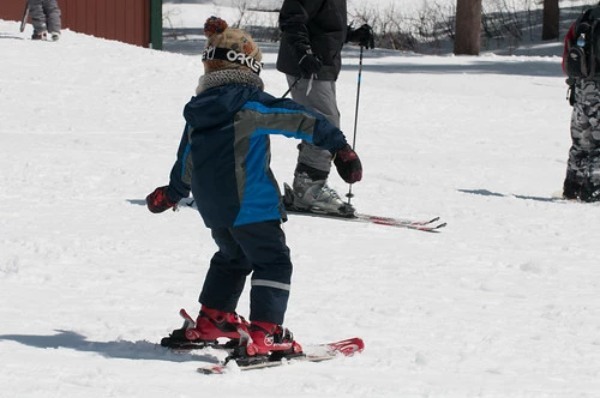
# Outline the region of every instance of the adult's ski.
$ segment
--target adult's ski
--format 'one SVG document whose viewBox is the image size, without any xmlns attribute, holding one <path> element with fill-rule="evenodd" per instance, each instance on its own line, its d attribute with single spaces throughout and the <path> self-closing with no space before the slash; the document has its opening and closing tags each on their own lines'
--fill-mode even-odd
<svg viewBox="0 0 600 398">
<path fill-rule="evenodd" d="M 429 219 L 413 219 L 389 217 L 360 213 L 354 213 L 354 215 L 347 217 L 322 213 L 310 212 L 291 209 L 287 209 L 288 214 L 332 219 L 350 222 L 373 224 L 399 228 L 418 230 L 426 232 L 439 232 L 440 229 L 445 227 L 448 223 L 440 221 L 440 217 L 436 217 Z"/>
<path fill-rule="evenodd" d="M 349 216 L 336 215 L 311 211 L 303 211 L 288 207 L 286 210 L 289 215 L 296 215 L 312 217 L 316 217 L 349 222 L 372 224 L 400 228 L 416 230 L 435 233 L 446 226 L 446 222 L 440 221 L 440 217 L 434 217 L 430 219 L 417 219 L 390 217 L 359 213 L 355 213 Z M 187 207 L 196 208 L 195 200 L 191 197 L 181 199 L 178 204 L 178 207 Z"/>
</svg>

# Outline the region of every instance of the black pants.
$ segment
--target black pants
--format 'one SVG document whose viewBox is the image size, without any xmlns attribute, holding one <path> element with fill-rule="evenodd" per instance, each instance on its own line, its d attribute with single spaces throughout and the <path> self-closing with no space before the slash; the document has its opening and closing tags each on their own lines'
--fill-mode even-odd
<svg viewBox="0 0 600 398">
<path fill-rule="evenodd" d="M 208 307 L 228 312 L 235 311 L 248 275 L 252 273 L 252 286 L 250 296 L 250 320 L 270 322 L 278 324 L 283 323 L 290 291 L 292 268 L 290 257 L 290 251 L 285 242 L 285 236 L 279 221 L 268 221 L 229 228 L 212 228 L 212 236 L 219 249 L 212 258 L 199 299 L 200 303 Z"/>
</svg>

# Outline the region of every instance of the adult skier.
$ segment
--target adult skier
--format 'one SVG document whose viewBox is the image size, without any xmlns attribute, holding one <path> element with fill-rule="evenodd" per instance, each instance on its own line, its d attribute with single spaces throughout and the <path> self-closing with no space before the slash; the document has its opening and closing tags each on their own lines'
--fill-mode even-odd
<svg viewBox="0 0 600 398">
<path fill-rule="evenodd" d="M 336 83 L 341 67 L 341 50 L 345 42 L 355 42 L 366 48 L 374 48 L 374 37 L 371 27 L 366 24 L 357 29 L 353 29 L 347 25 L 347 7 L 346 0 L 284 0 L 279 17 L 279 24 L 282 34 L 276 66 L 278 70 L 286 74 L 292 98 L 299 103 L 320 112 L 336 127 L 340 128 L 340 113 L 337 106 L 336 93 Z M 291 208 L 335 215 L 350 216 L 354 214 L 355 209 L 350 205 L 342 201 L 337 192 L 328 185 L 327 180 L 331 169 L 332 153 L 304 140 L 298 147 L 299 151 L 292 187 L 293 193 Z"/>
</svg>

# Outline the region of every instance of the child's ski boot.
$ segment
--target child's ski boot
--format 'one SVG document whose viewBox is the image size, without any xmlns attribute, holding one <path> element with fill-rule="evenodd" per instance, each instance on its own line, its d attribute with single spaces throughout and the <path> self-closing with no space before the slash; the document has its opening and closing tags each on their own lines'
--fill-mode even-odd
<svg viewBox="0 0 600 398">
<path fill-rule="evenodd" d="M 190 349 L 203 348 L 209 346 L 214 346 L 223 348 L 234 347 L 239 345 L 240 334 L 239 329 L 247 330 L 248 322 L 242 317 L 234 313 L 225 312 L 208 308 L 203 306 L 197 319 L 195 321 L 184 309 L 180 310 L 180 315 L 185 319 L 182 328 L 174 330 L 169 336 L 161 339 L 161 345 L 168 348 L 185 350 Z M 226 343 L 220 343 L 218 339 L 224 338 L 229 339 Z"/>
</svg>

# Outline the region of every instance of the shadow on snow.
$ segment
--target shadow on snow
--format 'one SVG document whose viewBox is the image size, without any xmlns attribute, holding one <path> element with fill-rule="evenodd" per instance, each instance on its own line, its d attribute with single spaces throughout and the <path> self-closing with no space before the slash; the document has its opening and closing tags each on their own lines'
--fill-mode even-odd
<svg viewBox="0 0 600 398">
<path fill-rule="evenodd" d="M 498 197 L 513 198 L 526 200 L 530 200 L 544 202 L 550 202 L 565 203 L 568 202 L 561 198 L 551 197 L 544 197 L 523 195 L 511 194 L 506 194 L 495 192 L 490 191 L 485 189 L 458 189 L 459 192 L 477 195 L 485 196 Z"/>
<path fill-rule="evenodd" d="M 86 337 L 77 333 L 71 331 L 57 330 L 58 333 L 53 335 L 0 335 L 0 340 L 12 341 L 35 348 L 48 349 L 55 349 L 64 348 L 84 352 L 89 352 L 96 353 L 108 358 L 115 358 L 137 360 L 157 360 L 173 362 L 185 362 L 194 361 L 215 362 L 216 358 L 210 355 L 201 355 L 190 353 L 177 353 L 169 350 L 157 344 L 146 341 L 138 341 L 134 342 L 121 340 L 105 342 L 88 341 Z"/>
</svg>

